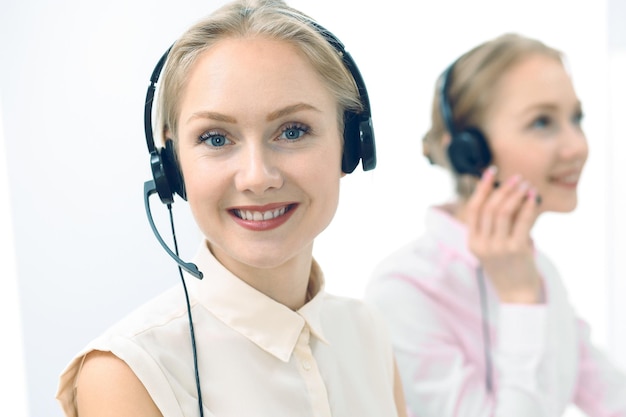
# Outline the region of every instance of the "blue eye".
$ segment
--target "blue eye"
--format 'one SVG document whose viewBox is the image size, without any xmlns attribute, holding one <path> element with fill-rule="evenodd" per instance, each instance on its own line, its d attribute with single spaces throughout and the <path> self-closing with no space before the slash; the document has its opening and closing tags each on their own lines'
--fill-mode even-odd
<svg viewBox="0 0 626 417">
<path fill-rule="evenodd" d="M 205 143 L 210 146 L 215 147 L 222 147 L 231 142 L 222 134 L 211 132 L 205 132 L 200 136 L 199 141 Z"/>
<path fill-rule="evenodd" d="M 584 113 L 581 111 L 575 114 L 572 120 L 574 124 L 580 126 L 582 123 L 584 117 Z"/>
<path fill-rule="evenodd" d="M 545 129 L 550 127 L 552 123 L 552 119 L 549 116 L 543 115 L 536 117 L 532 122 L 531 125 L 532 128 L 541 129 Z"/>
<path fill-rule="evenodd" d="M 294 141 L 299 139 L 307 133 L 309 132 L 309 128 L 305 126 L 297 124 L 299 125 L 290 125 L 283 128 L 282 132 L 279 138 L 281 139 L 285 139 L 289 141 Z"/>
</svg>

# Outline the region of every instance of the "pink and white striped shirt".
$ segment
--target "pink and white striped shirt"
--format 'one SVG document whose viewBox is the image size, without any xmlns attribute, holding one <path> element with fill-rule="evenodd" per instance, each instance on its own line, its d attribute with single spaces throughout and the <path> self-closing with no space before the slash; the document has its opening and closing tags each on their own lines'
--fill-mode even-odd
<svg viewBox="0 0 626 417">
<path fill-rule="evenodd" d="M 488 279 L 482 277 L 479 263 L 466 246 L 467 231 L 464 225 L 439 208 L 431 208 L 427 214 L 425 235 L 393 253 L 376 268 L 366 290 L 365 299 L 380 308 L 387 322 L 391 335 L 410 413 L 418 417 L 483 417 L 488 416 L 525 417 L 561 416 L 569 404 L 574 403 L 591 417 L 626 417 L 626 375 L 615 367 L 590 341 L 588 327 L 576 317 L 558 273 L 546 257 L 537 250 L 536 263 L 544 279 L 547 303 L 539 305 L 516 305 L 500 303 Z"/>
</svg>

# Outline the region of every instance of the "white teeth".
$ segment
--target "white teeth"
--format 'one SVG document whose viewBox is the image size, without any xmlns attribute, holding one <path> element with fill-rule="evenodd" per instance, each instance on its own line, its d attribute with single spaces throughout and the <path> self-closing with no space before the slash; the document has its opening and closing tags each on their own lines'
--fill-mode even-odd
<svg viewBox="0 0 626 417">
<path fill-rule="evenodd" d="M 250 221 L 257 221 L 268 220 L 284 215 L 286 208 L 282 207 L 283 208 L 268 211 L 264 212 L 244 210 L 237 210 L 237 213 L 242 219 Z"/>
</svg>

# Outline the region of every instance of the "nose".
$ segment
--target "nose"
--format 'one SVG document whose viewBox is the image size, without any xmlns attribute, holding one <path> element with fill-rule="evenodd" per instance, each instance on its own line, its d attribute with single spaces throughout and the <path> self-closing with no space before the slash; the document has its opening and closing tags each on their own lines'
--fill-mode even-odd
<svg viewBox="0 0 626 417">
<path fill-rule="evenodd" d="M 235 179 L 235 185 L 238 191 L 243 192 L 248 191 L 258 195 L 261 195 L 272 188 L 277 189 L 281 187 L 283 183 L 283 177 L 281 171 L 276 163 L 276 156 L 272 150 L 265 147 L 261 144 L 250 144 L 241 149 L 241 157 L 237 162 L 239 165 Z"/>
<path fill-rule="evenodd" d="M 586 160 L 588 153 L 588 145 L 585 133 L 580 126 L 570 126 L 564 133 L 562 138 L 561 155 L 562 158 L 568 160 L 579 160 L 584 162 Z"/>
</svg>

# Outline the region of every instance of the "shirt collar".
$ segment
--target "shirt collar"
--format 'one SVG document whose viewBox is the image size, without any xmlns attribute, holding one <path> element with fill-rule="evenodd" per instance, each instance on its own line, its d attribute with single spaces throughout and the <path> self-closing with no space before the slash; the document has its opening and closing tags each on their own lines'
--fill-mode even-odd
<svg viewBox="0 0 626 417">
<path fill-rule="evenodd" d="M 432 236 L 442 247 L 441 249 L 445 251 L 451 255 L 460 257 L 472 267 L 479 267 L 479 261 L 470 251 L 467 244 L 468 236 L 467 227 L 448 212 L 444 206 L 434 206 L 429 208 L 426 214 L 426 223 L 425 228 L 428 234 Z"/>
<path fill-rule="evenodd" d="M 322 271 L 317 262 L 314 259 L 312 262 L 308 293 L 312 298 L 296 312 L 307 322 L 312 334 L 325 343 L 328 344 L 328 342 L 324 336 L 324 335 L 321 323 L 321 318 L 323 303 L 326 294 L 324 291 L 324 285 L 325 281 Z"/>
<path fill-rule="evenodd" d="M 294 311 L 270 298 L 241 280 L 225 268 L 213 255 L 204 241 L 198 250 L 194 261 L 205 277 L 199 280 L 188 275 L 188 282 L 192 282 L 196 300 L 227 326 L 239 333 L 264 350 L 283 361 L 288 361 L 304 327 L 308 326 L 313 334 L 325 343 L 320 319 L 323 297 L 324 277 L 317 263 L 313 259 L 308 292 L 312 298 L 299 311 Z"/>
</svg>

